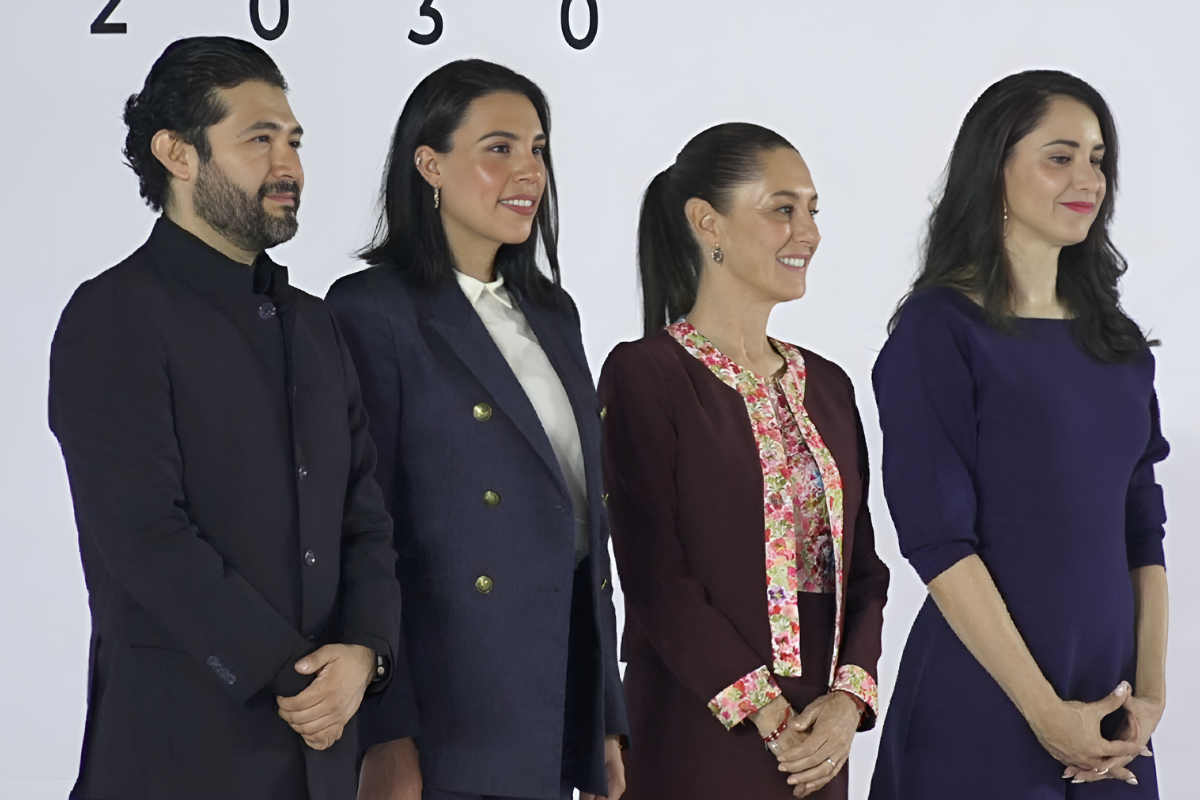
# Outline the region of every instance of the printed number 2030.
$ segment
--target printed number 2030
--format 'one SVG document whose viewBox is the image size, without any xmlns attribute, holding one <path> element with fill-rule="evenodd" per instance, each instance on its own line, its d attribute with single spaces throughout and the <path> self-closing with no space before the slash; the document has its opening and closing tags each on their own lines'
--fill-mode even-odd
<svg viewBox="0 0 1200 800">
<path fill-rule="evenodd" d="M 597 0 L 586 0 L 589 21 L 586 33 L 581 37 L 576 37 L 571 28 L 569 19 L 572 0 L 561 0 L 560 21 L 563 38 L 573 48 L 579 50 L 589 47 L 595 39 L 598 31 L 598 13 Z M 255 33 L 264 40 L 272 41 L 282 36 L 288 26 L 290 13 L 289 0 L 277 0 L 279 9 L 278 21 L 273 28 L 267 28 L 262 21 L 260 11 L 260 0 L 250 0 L 249 6 L 250 20 Z M 429 32 L 409 31 L 408 38 L 415 44 L 430 45 L 438 41 L 444 32 L 445 24 L 440 10 L 434 7 L 435 0 L 422 0 L 418 11 L 421 16 L 430 20 L 433 26 Z M 109 21 L 122 0 L 109 0 L 91 24 L 90 32 L 94 34 L 127 34 L 127 23 Z"/>
</svg>

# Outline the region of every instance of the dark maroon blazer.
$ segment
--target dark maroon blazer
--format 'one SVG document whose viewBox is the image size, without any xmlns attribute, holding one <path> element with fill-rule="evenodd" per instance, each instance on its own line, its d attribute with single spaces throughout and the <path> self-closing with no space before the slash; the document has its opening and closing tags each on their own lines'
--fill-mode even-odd
<svg viewBox="0 0 1200 800">
<path fill-rule="evenodd" d="M 727 731 L 706 707 L 710 699 L 745 675 L 773 662 L 765 580 L 763 482 L 759 454 L 743 398 L 665 332 L 617 346 L 606 361 L 598 388 L 604 409 L 603 456 L 612 538 L 627 606 L 622 653 L 633 746 L 629 782 L 631 797 L 720 796 L 720 791 L 748 791 L 746 771 L 760 770 L 764 785 L 788 790 L 751 724 Z M 844 629 L 838 664 L 854 664 L 876 675 L 889 571 L 876 554 L 867 497 L 868 467 L 865 443 L 851 382 L 838 366 L 804 349 L 806 369 L 805 407 L 838 465 L 844 487 Z M 827 690 L 832 650 L 833 595 L 802 596 L 800 625 L 804 676 L 775 679 L 797 711 Z M 710 773 L 684 792 L 680 771 L 697 771 Z M 873 715 L 867 716 L 862 729 L 873 727 Z"/>
</svg>

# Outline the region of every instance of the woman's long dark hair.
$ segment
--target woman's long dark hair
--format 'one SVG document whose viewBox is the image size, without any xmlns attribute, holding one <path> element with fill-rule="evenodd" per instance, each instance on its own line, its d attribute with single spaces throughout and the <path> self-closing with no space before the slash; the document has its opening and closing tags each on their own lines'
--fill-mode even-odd
<svg viewBox="0 0 1200 800">
<path fill-rule="evenodd" d="M 688 313 L 694 305 L 705 256 L 685 212 L 685 205 L 691 197 L 705 200 L 722 215 L 729 213 L 733 193 L 738 187 L 754 180 L 761 172 L 762 156 L 780 148 L 795 149 L 785 138 L 766 128 L 748 123 L 725 123 L 710 128 L 693 137 L 679 153 L 674 163 L 651 181 L 644 195 L 640 217 L 638 258 L 642 289 L 645 335 L 649 336 Z"/>
<path fill-rule="evenodd" d="M 414 88 L 399 117 L 384 173 L 381 212 L 372 242 L 358 254 L 371 265 L 391 263 L 421 288 L 431 288 L 450 278 L 454 265 L 441 218 L 433 203 L 433 187 L 419 174 L 414 162 L 415 151 L 424 144 L 440 154 L 452 150 L 454 133 L 461 126 L 472 102 L 490 94 L 511 93 L 526 96 L 533 105 L 545 134 L 550 142 L 550 111 L 545 95 L 534 82 L 503 66 L 478 59 L 452 61 L 428 75 Z M 529 238 L 520 244 L 502 244 L 497 253 L 495 267 L 508 283 L 535 300 L 554 305 L 560 301 L 560 273 L 557 249 L 558 224 L 556 187 L 549 146 L 545 152 L 546 185 Z M 553 277 L 549 280 L 536 265 L 539 239 Z"/>
<path fill-rule="evenodd" d="M 1085 81 L 1058 70 L 1035 70 L 1008 76 L 987 88 L 964 117 L 944 177 L 944 188 L 929 220 L 921 270 L 907 296 L 931 286 L 947 286 L 981 297 L 986 321 L 995 329 L 1010 332 L 1013 319 L 1011 266 L 1004 245 L 1005 167 L 1019 142 L 1042 122 L 1056 97 L 1072 98 L 1088 106 L 1098 119 L 1106 151 L 1101 166 L 1108 187 L 1085 241 L 1061 249 L 1057 277 L 1057 295 L 1072 315 L 1072 331 L 1078 343 L 1096 360 L 1109 363 L 1128 361 L 1150 344 L 1138 326 L 1120 308 L 1118 284 L 1128 264 L 1112 243 L 1108 230 L 1118 183 L 1118 139 L 1113 117 L 1103 97 Z M 903 299 L 888 328 L 894 328 L 904 304 Z"/>
</svg>

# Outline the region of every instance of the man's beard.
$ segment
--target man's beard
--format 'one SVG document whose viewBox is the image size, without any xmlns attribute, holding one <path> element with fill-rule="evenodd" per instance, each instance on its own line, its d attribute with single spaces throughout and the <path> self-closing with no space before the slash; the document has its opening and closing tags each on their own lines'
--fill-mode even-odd
<svg viewBox="0 0 1200 800">
<path fill-rule="evenodd" d="M 300 201 L 300 187 L 294 180 L 263 184 L 255 196 L 235 185 L 223 171 L 211 160 L 201 163 L 193 193 L 193 207 L 196 214 L 210 226 L 228 239 L 230 243 L 242 250 L 256 253 L 290 240 L 297 233 L 298 225 L 296 214 Z M 296 205 L 283 208 L 279 217 L 266 211 L 263 201 L 269 194 L 291 192 Z"/>
</svg>

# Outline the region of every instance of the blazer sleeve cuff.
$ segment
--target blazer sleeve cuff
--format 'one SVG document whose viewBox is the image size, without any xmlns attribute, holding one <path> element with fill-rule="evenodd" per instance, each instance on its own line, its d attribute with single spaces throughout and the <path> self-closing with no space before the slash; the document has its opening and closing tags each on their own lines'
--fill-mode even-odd
<svg viewBox="0 0 1200 800">
<path fill-rule="evenodd" d="M 866 707 L 860 720 L 860 730 L 866 730 L 863 726 L 878 716 L 878 687 L 874 678 L 864 669 L 855 665 L 843 665 L 838 668 L 830 690 L 847 692 L 865 703 Z"/>
<path fill-rule="evenodd" d="M 271 684 L 271 689 L 277 696 L 286 697 L 293 697 L 304 691 L 314 679 L 314 675 L 304 675 L 296 671 L 295 664 L 301 659 L 315 649 L 311 643 L 305 641 L 294 649 L 277 673 Z"/>
<path fill-rule="evenodd" d="M 781 695 L 782 691 L 772 677 L 766 665 L 744 676 L 720 692 L 709 702 L 708 707 L 727 729 L 731 729 Z"/>
</svg>

